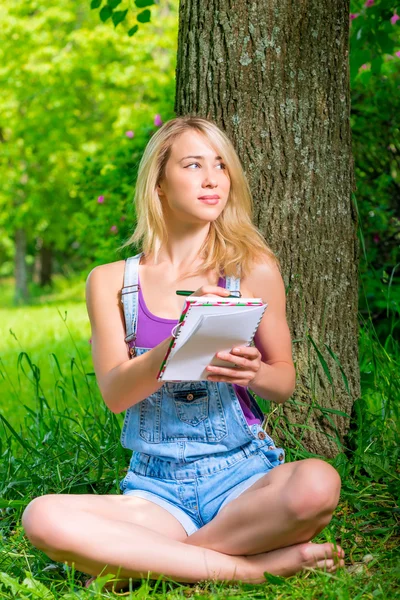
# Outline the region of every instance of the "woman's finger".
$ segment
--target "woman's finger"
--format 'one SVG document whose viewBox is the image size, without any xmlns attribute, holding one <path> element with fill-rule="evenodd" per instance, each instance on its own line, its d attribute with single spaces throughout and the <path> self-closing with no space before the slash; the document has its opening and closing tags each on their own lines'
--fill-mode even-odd
<svg viewBox="0 0 400 600">
<path fill-rule="evenodd" d="M 220 352 L 216 354 L 216 357 L 220 359 L 238 365 L 236 366 L 241 366 L 242 368 L 246 367 L 251 369 L 252 367 L 252 363 L 248 360 L 239 356 L 235 356 L 230 353 L 224 352 Z M 228 367 L 219 367 L 222 368 L 230 368 Z M 213 366 L 215 365 L 211 365 L 209 366 Z"/>
<path fill-rule="evenodd" d="M 236 356 L 242 356 L 246 358 L 250 358 L 254 359 L 256 357 L 260 355 L 259 350 L 255 347 L 249 346 L 246 346 L 242 347 L 234 347 L 231 351 L 232 354 Z"/>
<path fill-rule="evenodd" d="M 259 358 L 256 356 L 248 358 L 242 356 L 238 354 L 234 354 L 226 352 L 218 352 L 215 357 L 237 365 L 244 369 L 254 370 L 258 370 L 258 364 L 255 359 Z"/>
<path fill-rule="evenodd" d="M 192 295 L 193 296 L 205 296 L 210 295 L 226 297 L 230 295 L 230 290 L 223 288 L 219 286 L 215 286 L 205 285 L 206 286 L 202 286 L 195 291 Z"/>
</svg>

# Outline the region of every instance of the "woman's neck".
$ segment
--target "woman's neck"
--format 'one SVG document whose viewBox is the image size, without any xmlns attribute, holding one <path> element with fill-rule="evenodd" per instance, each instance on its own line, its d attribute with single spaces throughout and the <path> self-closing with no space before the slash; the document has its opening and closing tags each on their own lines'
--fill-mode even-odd
<svg viewBox="0 0 400 600">
<path fill-rule="evenodd" d="M 200 250 L 204 243 L 207 236 L 192 238 L 182 238 L 178 240 L 171 239 L 160 249 L 157 260 L 157 265 L 164 267 L 168 269 L 170 268 L 176 272 L 185 272 L 196 269 L 202 264 L 203 260 Z M 142 264 L 154 265 L 154 256 L 150 255 L 142 258 Z"/>
</svg>

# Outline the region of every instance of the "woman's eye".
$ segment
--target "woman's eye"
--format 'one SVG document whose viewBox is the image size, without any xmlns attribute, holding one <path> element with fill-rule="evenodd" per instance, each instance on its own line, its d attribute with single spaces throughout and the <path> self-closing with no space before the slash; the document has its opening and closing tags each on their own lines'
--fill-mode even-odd
<svg viewBox="0 0 400 600">
<path fill-rule="evenodd" d="M 188 168 L 194 166 L 202 166 L 198 163 L 192 163 L 188 165 L 184 168 Z M 222 170 L 226 169 L 226 167 L 224 163 L 220 163 L 216 166 L 222 167 Z"/>
</svg>

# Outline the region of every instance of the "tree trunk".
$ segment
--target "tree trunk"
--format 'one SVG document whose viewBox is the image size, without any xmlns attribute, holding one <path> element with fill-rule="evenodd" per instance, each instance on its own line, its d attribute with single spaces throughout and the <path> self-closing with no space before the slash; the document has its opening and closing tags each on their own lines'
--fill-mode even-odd
<svg viewBox="0 0 400 600">
<path fill-rule="evenodd" d="M 25 257 L 26 257 L 26 234 L 24 229 L 18 228 L 15 233 L 15 288 L 14 303 L 18 305 L 26 303 L 28 299 L 27 274 L 27 269 Z"/>
<path fill-rule="evenodd" d="M 53 251 L 51 246 L 47 246 L 44 242 L 40 249 L 40 286 L 43 287 L 47 285 L 51 285 L 52 281 L 52 273 L 53 255 Z"/>
<path fill-rule="evenodd" d="M 293 350 L 297 373 L 297 386 L 293 399 L 281 407 L 280 427 L 293 433 L 311 451 L 333 457 L 338 451 L 347 429 L 350 420 L 334 411 L 350 414 L 353 402 L 360 394 L 358 359 L 358 244 L 356 232 L 356 216 L 351 200 L 351 192 L 355 189 L 351 148 L 349 70 L 349 1 L 341 0 L 333 3 L 327 0 L 235 0 L 218 0 L 201 3 L 196 0 L 181 0 L 175 111 L 177 115 L 193 114 L 211 118 L 226 131 L 236 147 L 249 181 L 255 201 L 254 221 L 281 262 L 284 280 L 288 290 L 288 318 L 293 340 Z M 344 374 L 330 353 L 328 348 L 335 354 Z M 346 392 L 345 376 L 349 387 Z"/>
</svg>

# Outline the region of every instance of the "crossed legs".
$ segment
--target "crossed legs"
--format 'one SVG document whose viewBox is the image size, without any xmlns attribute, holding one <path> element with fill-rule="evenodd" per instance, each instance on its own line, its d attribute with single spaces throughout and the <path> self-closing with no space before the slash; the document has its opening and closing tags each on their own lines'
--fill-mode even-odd
<svg viewBox="0 0 400 600">
<path fill-rule="evenodd" d="M 291 575 L 305 567 L 323 568 L 332 572 L 344 564 L 344 552 L 338 545 L 335 551 L 333 543 L 313 544 L 307 543 L 329 523 L 339 500 L 341 482 L 338 473 L 326 462 L 316 459 L 308 459 L 279 466 L 261 478 L 237 498 L 224 507 L 214 519 L 186 539 L 184 544 L 200 546 L 230 555 L 239 555 L 246 556 L 248 563 L 255 574 L 259 569 L 281 575 Z"/>
<path fill-rule="evenodd" d="M 183 582 L 194 582 L 207 579 L 227 581 L 242 580 L 256 583 L 264 581 L 264 571 L 280 575 L 290 575 L 308 566 L 325 567 L 332 572 L 343 560 L 334 560 L 335 553 L 332 544 L 308 544 L 306 543 L 328 523 L 337 504 L 340 490 L 340 480 L 336 471 L 325 462 L 313 458 L 277 467 L 222 509 L 212 521 L 188 537 L 181 524 L 163 508 L 149 501 L 137 497 L 52 495 L 35 499 L 27 508 L 23 516 L 23 524 L 29 540 L 54 560 L 75 564 L 75 568 L 92 575 L 109 572 L 118 573 L 119 577 L 135 579 L 164 576 Z M 339 556 L 343 556 L 342 550 L 337 547 Z"/>
</svg>

